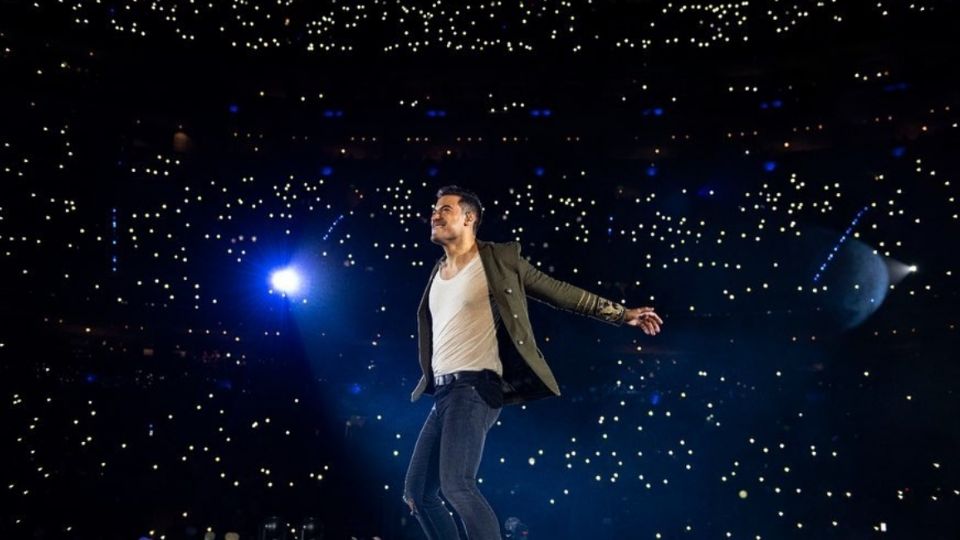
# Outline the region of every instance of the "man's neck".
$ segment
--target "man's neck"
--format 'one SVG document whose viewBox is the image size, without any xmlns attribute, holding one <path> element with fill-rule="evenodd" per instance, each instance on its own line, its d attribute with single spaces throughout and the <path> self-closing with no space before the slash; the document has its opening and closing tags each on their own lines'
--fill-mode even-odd
<svg viewBox="0 0 960 540">
<path fill-rule="evenodd" d="M 460 268 L 472 258 L 474 253 L 479 248 L 475 238 L 470 238 L 461 240 L 455 244 L 449 245 L 444 245 L 445 256 L 445 264 L 449 267 Z"/>
</svg>

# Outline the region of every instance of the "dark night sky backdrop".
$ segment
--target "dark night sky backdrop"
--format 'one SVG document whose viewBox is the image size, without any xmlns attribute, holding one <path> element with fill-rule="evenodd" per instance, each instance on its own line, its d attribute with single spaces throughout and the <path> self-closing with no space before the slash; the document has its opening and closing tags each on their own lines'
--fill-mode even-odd
<svg viewBox="0 0 960 540">
<path fill-rule="evenodd" d="M 958 144 L 956 10 L 949 2 L 898 4 L 827 3 L 539 2 L 450 5 L 395 2 L 252 4 L 74 2 L 0 3 L 0 385 L 3 391 L 3 538 L 202 538 L 205 530 L 251 537 L 266 518 L 278 514 L 295 530 L 308 515 L 324 523 L 329 538 L 423 538 L 401 500 L 403 473 L 432 398 L 408 401 L 417 377 L 415 309 L 440 249 L 430 243 L 426 219 L 438 187 L 455 182 L 477 191 L 488 210 L 479 237 L 496 241 L 519 240 L 531 260 L 549 274 L 630 306 L 654 305 L 666 323 L 654 338 L 531 303 L 533 327 L 564 396 L 505 409 L 487 439 L 480 486 L 502 521 L 514 515 L 530 527 L 530 538 L 956 538 L 958 534 L 957 261 L 956 149 Z M 288 298 L 270 290 L 269 274 L 288 263 L 299 267 L 309 287 Z"/>
</svg>

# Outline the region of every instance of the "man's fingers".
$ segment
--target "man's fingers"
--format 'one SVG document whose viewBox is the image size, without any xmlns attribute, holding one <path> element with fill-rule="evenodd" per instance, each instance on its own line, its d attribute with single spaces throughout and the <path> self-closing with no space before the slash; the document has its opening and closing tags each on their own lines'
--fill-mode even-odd
<svg viewBox="0 0 960 540">
<path fill-rule="evenodd" d="M 635 318 L 630 320 L 628 324 L 641 328 L 645 333 L 649 334 L 653 329 L 652 324 L 651 326 L 652 321 L 643 316 L 639 316 Z"/>
<path fill-rule="evenodd" d="M 637 315 L 642 318 L 649 317 L 655 318 L 659 324 L 663 324 L 662 319 L 655 312 L 653 307 L 641 307 L 637 309 Z"/>
<path fill-rule="evenodd" d="M 636 309 L 634 316 L 627 320 L 627 324 L 641 328 L 647 335 L 655 335 L 660 332 L 660 326 L 663 322 L 661 318 L 654 312 L 652 307 L 643 307 Z"/>
<path fill-rule="evenodd" d="M 643 317 L 651 320 L 655 320 L 658 324 L 663 324 L 662 320 L 655 312 L 651 311 L 650 312 L 646 312 L 640 315 Z"/>
</svg>

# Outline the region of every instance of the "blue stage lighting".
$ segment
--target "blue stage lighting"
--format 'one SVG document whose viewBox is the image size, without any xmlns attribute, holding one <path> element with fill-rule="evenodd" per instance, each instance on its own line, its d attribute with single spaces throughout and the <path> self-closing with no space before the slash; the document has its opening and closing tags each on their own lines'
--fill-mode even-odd
<svg viewBox="0 0 960 540">
<path fill-rule="evenodd" d="M 833 260 L 835 255 L 839 250 L 842 245 L 847 239 L 857 224 L 864 213 L 868 211 L 869 206 L 864 206 L 856 215 L 849 226 L 841 236 L 828 255 L 826 260 L 821 265 L 818 272 L 814 276 L 813 280 L 814 284 L 819 282 L 823 273 L 826 269 L 829 263 Z"/>
<path fill-rule="evenodd" d="M 300 289 L 301 279 L 296 270 L 289 268 L 285 268 L 274 272 L 271 276 L 271 284 L 273 288 L 282 293 L 287 294 L 295 293 Z"/>
</svg>

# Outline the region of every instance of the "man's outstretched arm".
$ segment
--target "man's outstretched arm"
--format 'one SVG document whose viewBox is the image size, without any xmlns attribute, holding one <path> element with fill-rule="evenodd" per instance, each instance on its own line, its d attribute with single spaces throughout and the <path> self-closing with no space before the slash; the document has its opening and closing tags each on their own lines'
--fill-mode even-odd
<svg viewBox="0 0 960 540">
<path fill-rule="evenodd" d="M 607 299 L 566 282 L 554 278 L 538 270 L 520 255 L 520 245 L 517 241 L 516 246 L 519 264 L 518 269 L 528 296 L 551 306 L 594 318 L 618 326 L 625 323 L 631 326 L 639 327 L 650 336 L 658 333 L 663 322 L 651 307 L 629 309 L 618 303 Z"/>
</svg>

